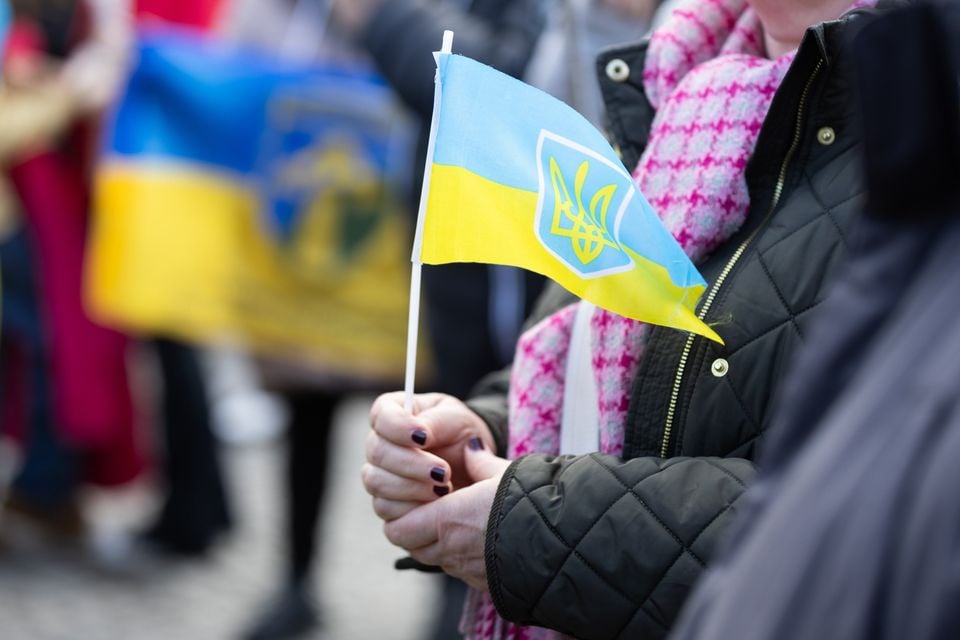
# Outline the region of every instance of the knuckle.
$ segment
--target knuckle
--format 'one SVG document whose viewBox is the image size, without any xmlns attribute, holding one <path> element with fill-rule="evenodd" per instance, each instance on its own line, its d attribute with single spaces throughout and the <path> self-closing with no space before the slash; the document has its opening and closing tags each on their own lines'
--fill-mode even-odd
<svg viewBox="0 0 960 640">
<path fill-rule="evenodd" d="M 442 554 L 436 549 L 431 546 L 428 546 L 411 552 L 410 555 L 420 562 L 427 565 L 443 568 L 443 561 Z"/>
<path fill-rule="evenodd" d="M 386 500 L 378 497 L 373 497 L 373 509 L 376 515 L 382 519 L 386 520 L 390 519 L 391 511 Z"/>
<path fill-rule="evenodd" d="M 369 419 L 372 427 L 376 428 L 376 424 L 387 411 L 398 404 L 398 392 L 391 392 L 379 395 L 374 401 L 371 406 L 369 414 Z M 402 391 L 399 396 L 402 397 Z"/>
<path fill-rule="evenodd" d="M 373 462 L 374 453 L 379 438 L 376 433 L 371 431 L 366 438 L 364 445 L 365 457 L 368 462 Z"/>
<path fill-rule="evenodd" d="M 360 473 L 362 482 L 365 488 L 369 488 L 369 483 L 370 467 L 366 463 L 362 465 Z"/>
<path fill-rule="evenodd" d="M 396 546 L 402 546 L 399 541 L 398 533 L 397 528 L 392 522 L 385 522 L 383 528 L 384 534 L 388 541 Z"/>
<path fill-rule="evenodd" d="M 381 437 L 375 436 L 368 441 L 367 454 L 367 459 L 373 466 L 382 467 L 385 457 L 385 444 Z"/>
<path fill-rule="evenodd" d="M 426 552 L 422 549 L 416 549 L 409 552 L 411 557 L 417 561 L 423 564 L 429 565 L 433 564 L 432 560 Z"/>
<path fill-rule="evenodd" d="M 365 464 L 362 468 L 361 473 L 363 484 L 369 494 L 373 495 L 377 495 L 382 487 L 382 482 L 375 468 L 368 464 Z"/>
</svg>

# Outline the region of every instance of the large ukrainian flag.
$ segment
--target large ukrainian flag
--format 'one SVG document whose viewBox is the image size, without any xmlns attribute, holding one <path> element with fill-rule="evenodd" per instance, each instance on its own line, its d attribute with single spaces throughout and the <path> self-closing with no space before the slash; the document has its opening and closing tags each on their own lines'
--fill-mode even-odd
<svg viewBox="0 0 960 640">
<path fill-rule="evenodd" d="M 719 336 L 696 317 L 694 307 L 705 288 L 705 281 L 660 221 L 604 137 L 582 116 L 555 98 L 467 57 L 442 53 L 438 55 L 439 102 L 436 112 L 434 148 L 425 213 L 421 225 L 423 263 L 478 262 L 519 266 L 544 274 L 580 297 L 626 317 L 694 332 L 720 342 Z"/>
<path fill-rule="evenodd" d="M 336 376 L 394 384 L 402 377 L 405 330 L 409 226 L 395 187 L 403 180 L 409 144 L 388 87 L 368 71 L 344 66 L 322 68 L 278 61 L 263 54 L 180 32 L 160 32 L 145 36 L 139 48 L 137 65 L 109 127 L 103 159 L 97 171 L 92 246 L 87 270 L 88 304 L 100 320 L 129 331 L 168 334 L 204 341 L 226 339 Z"/>
</svg>

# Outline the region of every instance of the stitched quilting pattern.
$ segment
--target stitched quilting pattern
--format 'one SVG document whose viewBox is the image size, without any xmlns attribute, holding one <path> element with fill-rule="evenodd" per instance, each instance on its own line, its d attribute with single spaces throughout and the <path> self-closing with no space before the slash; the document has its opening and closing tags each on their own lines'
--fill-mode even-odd
<svg viewBox="0 0 960 640">
<path fill-rule="evenodd" d="M 593 595 L 590 606 L 602 611 L 605 605 L 613 605 L 611 611 L 630 611 L 629 618 L 610 622 L 622 631 L 614 637 L 635 637 L 637 628 L 659 628 L 658 636 L 666 632 L 666 618 L 653 598 L 658 585 L 674 583 L 688 586 L 704 566 L 706 550 L 697 546 L 708 531 L 725 526 L 729 511 L 753 473 L 749 463 L 721 464 L 707 458 L 666 461 L 640 458 L 628 465 L 609 466 L 604 462 L 614 459 L 590 455 L 572 463 L 560 474 L 571 482 L 589 475 L 591 482 L 602 484 L 597 493 L 607 497 L 602 504 L 597 503 L 591 518 L 571 523 L 553 511 L 551 500 L 556 486 L 545 478 L 544 484 L 525 487 L 515 476 L 511 483 L 511 505 L 506 505 L 504 521 L 537 517 L 551 534 L 554 542 L 548 551 L 551 563 L 561 568 L 540 585 L 524 584 L 524 596 L 532 599 L 526 606 L 534 611 L 545 601 L 556 602 L 573 581 Z M 637 577 L 627 585 L 617 584 L 604 576 L 624 573 L 623 563 L 630 558 L 615 555 L 615 547 L 597 542 L 611 539 L 606 529 L 613 520 L 622 523 L 626 513 L 632 520 L 629 534 L 657 546 L 657 566 L 628 567 L 627 573 Z M 689 517 L 679 516 L 662 502 L 663 487 L 676 485 L 691 474 L 696 474 L 698 482 L 716 487 L 722 498 L 713 500 L 714 510 L 691 509 Z M 517 558 L 505 562 L 523 562 Z"/>
</svg>

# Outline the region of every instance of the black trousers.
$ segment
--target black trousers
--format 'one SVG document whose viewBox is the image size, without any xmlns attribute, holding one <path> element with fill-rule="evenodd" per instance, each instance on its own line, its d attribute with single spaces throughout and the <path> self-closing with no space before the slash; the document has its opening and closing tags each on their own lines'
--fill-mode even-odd
<svg viewBox="0 0 960 640">
<path fill-rule="evenodd" d="M 162 467 L 166 483 L 166 495 L 159 518 L 148 534 L 169 549 L 189 553 L 204 551 L 218 534 L 229 528 L 231 520 L 216 440 L 212 431 L 206 387 L 194 350 L 189 346 L 166 339 L 156 339 L 154 343 L 159 362 L 163 382 L 162 405 L 164 453 Z"/>
<path fill-rule="evenodd" d="M 312 390 L 284 394 L 290 411 L 286 476 L 287 501 L 288 577 L 292 584 L 303 584 L 308 578 L 316 553 L 316 532 L 328 477 L 328 472 L 333 414 L 344 395 L 337 392 L 317 391 Z"/>
</svg>

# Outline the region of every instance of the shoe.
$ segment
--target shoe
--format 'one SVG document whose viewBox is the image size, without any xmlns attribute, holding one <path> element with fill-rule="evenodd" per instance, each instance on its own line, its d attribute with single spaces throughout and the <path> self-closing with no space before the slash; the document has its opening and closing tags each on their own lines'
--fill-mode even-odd
<svg viewBox="0 0 960 640">
<path fill-rule="evenodd" d="M 53 505 L 45 505 L 28 499 L 17 492 L 11 491 L 4 501 L 0 510 L 5 518 L 22 520 L 38 530 L 41 534 L 59 542 L 82 542 L 87 531 L 87 525 L 77 501 L 72 499 Z"/>
<path fill-rule="evenodd" d="M 88 557 L 97 571 L 110 576 L 148 581 L 172 566 L 170 554 L 157 548 L 155 544 L 149 542 L 142 536 L 136 533 L 123 531 L 94 530 L 88 540 Z"/>
<path fill-rule="evenodd" d="M 191 558 L 206 557 L 216 544 L 224 539 L 230 528 L 230 522 L 225 518 L 221 521 L 208 518 L 201 522 L 196 519 L 187 518 L 181 513 L 175 517 L 170 515 L 171 511 L 164 510 L 159 516 L 156 521 L 145 529 L 140 535 L 142 541 L 157 550 L 170 555 Z"/>
<path fill-rule="evenodd" d="M 314 609 L 303 587 L 289 587 L 276 599 L 269 605 L 259 619 L 243 637 L 246 640 L 285 640 L 299 637 L 314 628 L 318 623 L 318 619 Z"/>
<path fill-rule="evenodd" d="M 65 558 L 73 558 L 84 551 L 88 530 L 86 522 L 76 501 L 72 499 L 55 505 L 48 505 L 31 500 L 17 493 L 10 493 L 0 504 L 0 553 L 23 557 L 27 555 L 36 554 L 48 555 L 52 550 Z"/>
<path fill-rule="evenodd" d="M 184 534 L 162 526 L 155 525 L 148 528 L 139 535 L 141 542 L 157 551 L 174 556 L 181 556 L 187 558 L 200 558 L 206 556 L 214 544 L 215 540 L 213 534 L 201 535 Z"/>
</svg>

